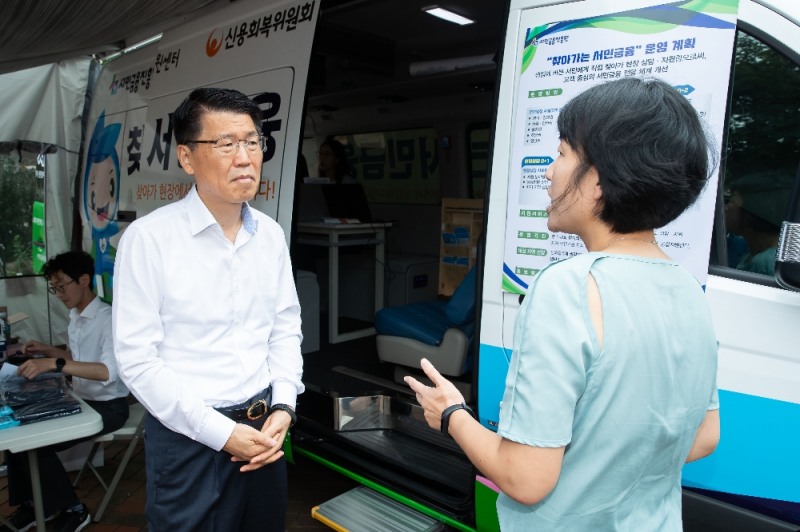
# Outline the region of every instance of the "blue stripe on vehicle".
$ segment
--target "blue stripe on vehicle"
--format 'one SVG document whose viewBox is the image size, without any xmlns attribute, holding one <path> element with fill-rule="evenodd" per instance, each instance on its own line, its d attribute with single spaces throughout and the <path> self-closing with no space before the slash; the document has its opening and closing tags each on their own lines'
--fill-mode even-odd
<svg viewBox="0 0 800 532">
<path fill-rule="evenodd" d="M 757 497 L 800 503 L 800 404 L 781 401 L 720 389 L 721 440 L 718 448 L 711 456 L 683 466 L 683 486 Z M 481 423 L 495 430 L 512 350 L 482 343 L 480 347 L 478 408 Z"/>
<path fill-rule="evenodd" d="M 800 450 L 800 404 L 764 398 L 720 389 L 721 440 L 717 450 L 709 457 L 684 466 L 683 473 L 683 486 L 800 503 Z"/>
</svg>

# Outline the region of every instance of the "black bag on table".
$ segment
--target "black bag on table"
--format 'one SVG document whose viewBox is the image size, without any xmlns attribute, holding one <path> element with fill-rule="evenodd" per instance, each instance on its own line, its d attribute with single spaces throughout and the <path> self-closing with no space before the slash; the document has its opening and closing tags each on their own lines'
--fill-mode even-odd
<svg viewBox="0 0 800 532">
<path fill-rule="evenodd" d="M 48 401 L 60 398 L 67 394 L 68 387 L 62 377 L 51 377 L 47 378 L 31 380 L 22 380 L 18 382 L 6 384 L 5 401 L 8 406 L 15 410 L 19 407 L 28 404 Z"/>
<path fill-rule="evenodd" d="M 5 392 L 5 404 L 12 409 L 11 417 L 22 425 L 34 422 L 48 420 L 79 413 L 81 412 L 80 402 L 68 394 L 69 386 L 61 375 L 35 379 L 30 381 L 24 380 L 7 384 Z"/>
<path fill-rule="evenodd" d="M 13 417 L 23 425 L 29 423 L 53 419 L 65 416 L 76 414 L 81 412 L 81 407 L 79 402 L 70 396 L 65 395 L 59 398 L 36 402 L 21 406 L 13 409 Z"/>
</svg>

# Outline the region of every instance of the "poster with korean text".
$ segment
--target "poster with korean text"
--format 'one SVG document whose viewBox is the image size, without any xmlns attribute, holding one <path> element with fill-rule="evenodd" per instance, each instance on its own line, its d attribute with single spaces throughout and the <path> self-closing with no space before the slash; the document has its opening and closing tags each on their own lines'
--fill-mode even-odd
<svg viewBox="0 0 800 532">
<path fill-rule="evenodd" d="M 518 51 L 510 165 L 508 169 L 508 196 L 502 288 L 510 293 L 524 293 L 536 273 L 549 264 L 585 252 L 586 248 L 576 235 L 549 232 L 547 228 L 548 184 L 544 173 L 556 156 L 558 141 L 557 118 L 560 110 L 571 98 L 593 85 L 625 77 L 658 78 L 664 80 L 683 94 L 701 115 L 712 138 L 713 159 L 718 162 L 723 132 L 732 54 L 736 28 L 737 0 L 711 0 L 664 3 L 623 2 L 605 3 L 605 13 L 567 20 L 547 20 L 548 8 L 522 11 Z M 718 175 L 716 167 L 707 186 L 696 203 L 675 221 L 656 230 L 656 239 L 666 253 L 689 269 L 702 285 L 706 280 Z M 571 12 L 581 15 L 587 2 L 572 4 Z"/>
</svg>

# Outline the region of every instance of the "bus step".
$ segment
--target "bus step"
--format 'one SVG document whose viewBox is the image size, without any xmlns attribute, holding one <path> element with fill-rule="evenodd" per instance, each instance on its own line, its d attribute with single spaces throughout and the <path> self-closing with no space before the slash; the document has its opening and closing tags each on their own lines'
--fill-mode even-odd
<svg viewBox="0 0 800 532">
<path fill-rule="evenodd" d="M 311 516 L 329 527 L 340 532 L 431 532 L 444 530 L 444 526 L 438 521 L 364 486 L 359 486 L 313 508 Z"/>
</svg>

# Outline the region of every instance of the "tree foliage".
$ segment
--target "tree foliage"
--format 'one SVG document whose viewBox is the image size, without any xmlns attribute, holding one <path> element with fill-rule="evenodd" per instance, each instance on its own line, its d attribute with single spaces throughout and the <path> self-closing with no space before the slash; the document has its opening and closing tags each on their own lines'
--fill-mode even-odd
<svg viewBox="0 0 800 532">
<path fill-rule="evenodd" d="M 0 214 L 0 263 L 0 276 L 4 277 L 32 273 L 32 247 L 31 242 L 33 201 L 37 199 L 37 180 L 35 167 L 21 164 L 17 155 L 0 155 Z"/>
<path fill-rule="evenodd" d="M 728 143 L 728 180 L 732 181 L 750 174 L 768 171 L 788 172 L 792 178 L 800 162 L 800 131 L 797 118 L 800 114 L 800 67 L 764 43 L 740 31 L 737 37 L 737 42 Z"/>
</svg>

